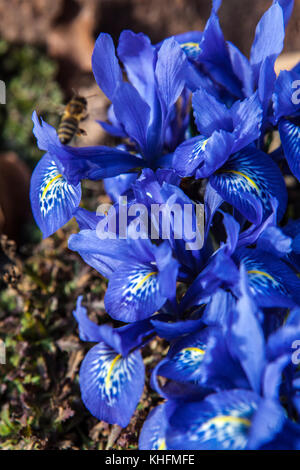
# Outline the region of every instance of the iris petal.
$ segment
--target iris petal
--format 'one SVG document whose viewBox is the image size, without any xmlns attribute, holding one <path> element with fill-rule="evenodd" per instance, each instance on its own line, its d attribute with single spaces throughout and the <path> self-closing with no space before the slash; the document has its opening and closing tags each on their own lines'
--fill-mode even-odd
<svg viewBox="0 0 300 470">
<path fill-rule="evenodd" d="M 31 181 L 30 196 L 33 214 L 37 224 L 43 233 L 44 238 L 48 237 L 70 220 L 81 199 L 81 187 L 80 183 L 76 185 L 69 184 L 59 170 L 51 155 L 45 154 L 36 167 L 33 173 Z"/>
<path fill-rule="evenodd" d="M 144 383 L 144 366 L 140 351 L 135 351 L 125 358 L 118 354 L 110 347 L 101 342 L 90 350 L 83 361 L 80 371 L 80 384 L 83 402 L 92 414 L 100 420 L 103 420 L 111 424 L 118 424 L 123 427 L 127 426 L 142 394 Z"/>
<path fill-rule="evenodd" d="M 290 168 L 295 177 L 300 181 L 300 118 L 296 118 L 294 119 L 280 119 L 278 127 L 282 144 L 287 161 Z"/>
<path fill-rule="evenodd" d="M 271 211 L 271 196 L 276 197 L 279 203 L 278 218 L 280 220 L 285 212 L 287 197 L 286 187 L 283 178 L 279 169 L 268 155 L 249 147 L 245 150 L 234 155 L 228 161 L 221 169 L 210 178 L 210 182 L 212 186 L 222 197 L 226 201 L 235 207 L 250 221 L 254 223 L 260 223 L 257 219 L 257 210 L 255 200 L 259 205 L 261 202 L 264 208 L 265 216 Z"/>
<path fill-rule="evenodd" d="M 154 267 L 144 265 L 130 264 L 131 266 L 123 265 L 112 274 L 105 297 L 105 305 L 108 312 L 112 318 L 126 322 L 131 322 L 144 319 L 155 313 L 155 311 L 162 307 L 166 299 L 160 292 L 158 274 Z"/>
<path fill-rule="evenodd" d="M 165 435 L 165 430 L 167 426 L 167 418 L 165 414 L 165 405 L 159 405 L 150 412 L 144 424 L 140 434 L 139 441 L 139 450 L 166 450 Z"/>
<path fill-rule="evenodd" d="M 299 301 L 300 281 L 292 270 L 282 261 L 276 258 L 272 254 L 256 249 L 256 250 L 244 248 L 236 251 L 234 258 L 245 265 L 249 278 L 249 286 L 255 296 L 255 300 L 259 306 L 266 307 L 291 307 L 300 302 Z"/>
<path fill-rule="evenodd" d="M 169 426 L 166 432 L 166 440 L 168 448 L 174 449 L 221 450 L 235 450 L 247 448 L 247 437 L 251 423 L 252 417 L 257 407 L 257 395 L 246 390 L 232 390 L 211 395 L 201 402 L 187 403 L 177 408 L 171 417 Z"/>
</svg>

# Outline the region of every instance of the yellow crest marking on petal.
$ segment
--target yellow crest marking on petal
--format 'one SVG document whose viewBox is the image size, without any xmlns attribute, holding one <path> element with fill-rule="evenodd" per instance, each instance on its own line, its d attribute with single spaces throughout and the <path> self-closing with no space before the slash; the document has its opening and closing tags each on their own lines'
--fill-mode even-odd
<svg viewBox="0 0 300 470">
<path fill-rule="evenodd" d="M 189 42 L 181 44 L 181 47 L 194 47 L 198 49 L 200 49 L 200 47 L 199 43 L 193 42 Z"/>
<path fill-rule="evenodd" d="M 57 175 L 49 181 L 43 191 L 41 198 L 42 201 L 45 196 L 47 192 L 49 187 L 54 183 L 54 181 L 62 177 L 62 174 L 59 174 Z"/>
<path fill-rule="evenodd" d="M 149 277 L 157 274 L 157 272 L 151 272 L 149 273 L 137 284 L 133 290 L 133 292 L 136 292 L 146 281 Z"/>
<path fill-rule="evenodd" d="M 186 347 L 188 348 L 184 348 L 182 351 L 182 352 L 187 351 L 193 351 L 197 352 L 202 355 L 205 354 L 205 351 L 202 349 L 195 347 Z"/>
<path fill-rule="evenodd" d="M 229 423 L 236 424 L 240 424 L 244 425 L 248 427 L 251 426 L 251 421 L 245 418 L 238 417 L 234 416 L 220 415 L 222 416 L 217 416 L 205 422 L 204 424 L 205 428 L 208 424 L 208 426 L 215 424 L 224 424 Z"/>
<path fill-rule="evenodd" d="M 159 447 L 158 446 L 158 450 L 164 450 L 168 449 L 166 447 L 166 443 L 165 439 L 163 439 Z"/>
<path fill-rule="evenodd" d="M 255 188 L 259 193 L 260 191 L 260 190 L 256 183 L 250 177 L 243 173 L 235 170 L 226 170 L 224 171 L 220 171 L 223 173 L 231 173 L 236 174 L 243 177 L 244 178 L 249 182 L 251 186 Z"/>
<path fill-rule="evenodd" d="M 254 274 L 255 276 L 255 274 L 264 276 L 272 280 L 273 281 L 275 281 L 274 277 L 273 277 L 269 274 L 266 272 L 261 271 L 257 270 L 250 270 L 246 272 L 249 274 Z"/>
<path fill-rule="evenodd" d="M 105 382 L 106 387 L 108 387 L 110 383 L 112 372 L 115 365 L 121 358 L 122 357 L 119 353 L 118 355 L 116 355 L 114 359 L 113 359 L 111 363 L 106 377 Z"/>
</svg>

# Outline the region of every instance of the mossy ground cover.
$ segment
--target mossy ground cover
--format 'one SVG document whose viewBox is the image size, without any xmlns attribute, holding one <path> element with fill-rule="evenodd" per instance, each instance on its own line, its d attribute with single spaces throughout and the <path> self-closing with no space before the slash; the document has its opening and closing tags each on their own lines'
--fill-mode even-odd
<svg viewBox="0 0 300 470">
<path fill-rule="evenodd" d="M 91 319 L 100 323 L 111 321 L 105 312 L 103 301 L 106 285 L 97 272 L 86 266 L 77 255 L 68 250 L 66 241 L 70 232 L 75 231 L 75 224 L 70 223 L 68 227 L 35 246 L 24 247 L 21 254 L 15 254 L 14 246 L 2 236 L 2 249 L 7 254 L 2 266 L 2 275 L 0 301 L 0 336 L 6 346 L 6 364 L 0 366 L 0 449 L 104 449 L 112 446 L 118 449 L 136 448 L 138 435 L 142 424 L 151 407 L 158 403 L 158 396 L 151 390 L 147 381 L 146 390 L 140 404 L 129 426 L 121 431 L 117 426 L 111 426 L 92 417 L 82 404 L 78 380 L 80 364 L 85 354 L 92 345 L 80 341 L 76 324 L 72 312 L 78 295 L 84 295 Z M 164 348 L 164 344 L 154 340 L 145 351 L 145 361 L 149 376 L 150 370 L 160 358 Z"/>
</svg>

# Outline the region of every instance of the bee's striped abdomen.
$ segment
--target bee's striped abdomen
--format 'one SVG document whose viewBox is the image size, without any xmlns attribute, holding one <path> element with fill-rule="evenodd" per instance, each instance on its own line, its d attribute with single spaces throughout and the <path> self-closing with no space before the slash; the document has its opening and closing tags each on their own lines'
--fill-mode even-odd
<svg viewBox="0 0 300 470">
<path fill-rule="evenodd" d="M 63 117 L 60 124 L 58 128 L 58 135 L 59 139 L 62 144 L 66 144 L 70 142 L 76 133 L 78 129 L 78 120 L 74 118 L 69 116 L 70 117 Z"/>
</svg>

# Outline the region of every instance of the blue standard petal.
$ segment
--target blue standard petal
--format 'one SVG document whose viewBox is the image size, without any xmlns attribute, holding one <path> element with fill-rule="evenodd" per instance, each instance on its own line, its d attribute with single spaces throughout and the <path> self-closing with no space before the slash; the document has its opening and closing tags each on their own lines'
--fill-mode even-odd
<svg viewBox="0 0 300 470">
<path fill-rule="evenodd" d="M 122 80 L 122 72 L 115 54 L 115 48 L 111 36 L 105 33 L 101 33 L 96 41 L 92 57 L 92 67 L 96 82 L 110 100 L 112 100 L 115 91 L 118 85 Z"/>
</svg>

